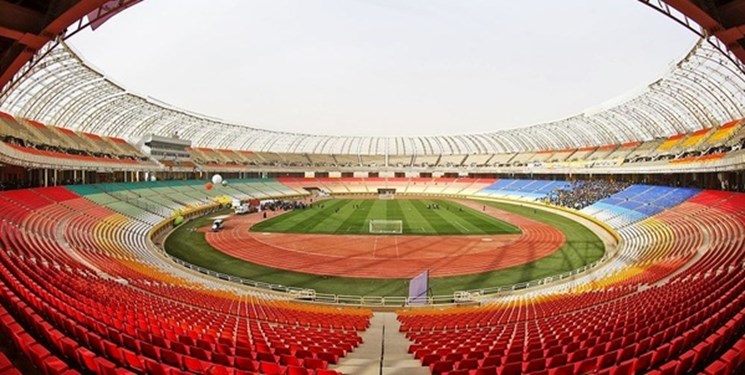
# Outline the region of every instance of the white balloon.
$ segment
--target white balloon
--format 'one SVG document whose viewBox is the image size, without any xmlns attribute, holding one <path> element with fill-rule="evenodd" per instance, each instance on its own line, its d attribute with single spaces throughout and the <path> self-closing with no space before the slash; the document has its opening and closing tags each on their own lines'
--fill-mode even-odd
<svg viewBox="0 0 745 375">
<path fill-rule="evenodd" d="M 221 183 L 223 180 L 222 176 L 218 174 L 214 175 L 213 175 L 211 180 L 214 186 L 215 185 L 221 184 Z"/>
</svg>

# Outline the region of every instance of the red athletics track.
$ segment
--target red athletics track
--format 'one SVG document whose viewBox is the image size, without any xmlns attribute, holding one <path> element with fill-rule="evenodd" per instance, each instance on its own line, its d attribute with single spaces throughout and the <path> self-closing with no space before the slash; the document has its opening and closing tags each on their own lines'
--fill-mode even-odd
<svg viewBox="0 0 745 375">
<path fill-rule="evenodd" d="M 400 235 L 385 236 L 361 235 L 293 234 L 250 232 L 249 228 L 255 223 L 262 220 L 259 215 L 234 216 L 225 222 L 225 229 L 217 233 L 206 232 L 206 241 L 219 251 L 246 261 L 277 269 L 323 275 L 366 278 L 410 278 L 428 268 L 432 277 L 464 275 L 502 269 L 531 262 L 557 251 L 565 242 L 564 234 L 551 226 L 487 206 L 484 212 L 521 228 L 521 235 L 432 236 Z M 457 202 L 478 210 L 482 210 L 482 204 L 462 200 Z"/>
</svg>

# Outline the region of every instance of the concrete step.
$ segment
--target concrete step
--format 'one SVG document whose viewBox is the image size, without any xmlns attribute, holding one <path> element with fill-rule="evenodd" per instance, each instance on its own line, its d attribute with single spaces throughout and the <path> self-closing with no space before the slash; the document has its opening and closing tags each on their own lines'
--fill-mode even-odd
<svg viewBox="0 0 745 375">
<path fill-rule="evenodd" d="M 407 353 L 410 342 L 399 330 L 400 324 L 397 320 L 395 313 L 382 313 L 378 312 L 373 315 L 370 328 L 362 334 L 363 343 L 350 354 L 340 361 L 340 363 L 332 368 L 345 374 L 356 375 L 429 375 L 428 367 L 422 367 L 419 361 L 415 360 L 412 355 Z"/>
</svg>

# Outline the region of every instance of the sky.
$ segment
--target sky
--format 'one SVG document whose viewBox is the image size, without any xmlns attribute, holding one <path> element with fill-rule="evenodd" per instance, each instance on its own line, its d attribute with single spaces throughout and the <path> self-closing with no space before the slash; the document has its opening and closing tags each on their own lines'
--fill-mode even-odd
<svg viewBox="0 0 745 375">
<path fill-rule="evenodd" d="M 69 40 L 85 60 L 119 84 L 137 94 L 232 123 L 273 130 L 326 135 L 402 136 L 480 133 L 526 126 L 576 115 L 630 91 L 639 90 L 661 76 L 695 44 L 697 36 L 636 0 L 529 0 L 525 1 L 453 0 L 147 0 L 115 16 L 96 31 L 82 31 Z"/>
</svg>

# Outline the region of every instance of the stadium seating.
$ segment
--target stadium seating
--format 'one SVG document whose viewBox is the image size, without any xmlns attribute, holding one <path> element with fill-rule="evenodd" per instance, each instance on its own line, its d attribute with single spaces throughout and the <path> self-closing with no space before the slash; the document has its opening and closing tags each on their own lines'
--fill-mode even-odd
<svg viewBox="0 0 745 375">
<path fill-rule="evenodd" d="M 745 209 L 745 195 L 741 194 L 655 187 L 635 185 L 602 205 L 601 213 L 615 202 L 646 201 L 666 211 L 644 214 L 647 219 L 625 223 L 620 232 L 627 244 L 620 255 L 623 265 L 610 274 L 595 275 L 590 282 L 571 283 L 572 289 L 552 289 L 527 295 L 507 297 L 478 308 L 400 310 L 401 329 L 413 342 L 409 351 L 434 373 L 458 373 L 460 368 L 485 373 L 534 373 L 567 374 L 595 372 L 617 374 L 652 372 L 683 374 L 694 370 L 709 373 L 731 373 L 743 364 L 743 329 L 745 321 L 745 266 Z"/>
<path fill-rule="evenodd" d="M 569 183 L 562 181 L 538 180 L 528 180 L 500 179 L 495 183 L 482 189 L 478 194 L 491 197 L 495 197 L 528 200 L 534 201 L 546 197 L 549 193 L 555 189 L 560 189 L 569 186 Z"/>
<path fill-rule="evenodd" d="M 88 133 L 77 133 L 68 129 L 45 125 L 33 120 L 18 120 L 6 113 L 0 113 L 0 135 L 4 153 L 22 160 L 48 164 L 66 164 L 74 163 L 92 166 L 102 163 L 109 164 L 120 164 L 132 167 L 142 164 L 152 165 L 152 161 L 147 161 L 143 155 L 124 140 L 117 138 L 107 138 Z"/>
<path fill-rule="evenodd" d="M 172 373 L 189 372 L 232 373 L 233 368 L 249 371 L 284 371 L 289 361 L 296 367 L 319 373 L 361 343 L 357 332 L 368 326 L 369 311 L 329 308 L 291 303 L 270 294 L 237 294 L 228 286 L 204 282 L 164 261 L 147 248 L 146 239 L 153 222 L 139 210 L 116 206 L 123 211 L 121 215 L 108 207 L 134 194 L 164 197 L 177 187 L 196 188 L 167 182 L 118 185 L 74 186 L 79 193 L 99 199 L 102 194 L 115 199 L 107 205 L 100 205 L 66 188 L 19 190 L 0 194 L 1 229 L 0 276 L 3 281 L 2 304 L 10 307 L 8 312 L 1 310 L 3 329 L 38 368 L 52 374 L 77 373 L 75 369 L 101 373 Z M 285 194 L 292 191 L 272 181 L 247 181 L 232 185 L 246 190 Z"/>
<path fill-rule="evenodd" d="M 413 194 L 446 194 L 531 200 L 567 183 L 563 181 L 435 178 L 407 179 L 372 178 L 288 179 L 271 180 L 237 180 L 208 192 L 200 181 L 166 181 L 88 185 L 0 192 L 0 278 L 2 282 L 0 328 L 35 366 L 50 374 L 117 373 L 322 373 L 362 343 L 358 332 L 368 327 L 370 311 L 298 304 L 267 292 L 240 293 L 238 287 L 214 279 L 197 276 L 166 261 L 148 247 L 147 236 L 151 228 L 185 206 L 209 207 L 211 198 L 227 195 L 253 199 L 303 195 L 303 187 L 314 186 L 342 193 L 377 193 L 377 187 L 394 187 Z M 412 342 L 408 351 L 434 374 L 573 373 L 631 373 L 636 372 L 687 373 L 687 368 L 709 373 L 725 373 L 740 369 L 745 361 L 745 343 L 742 339 L 745 313 L 745 194 L 643 185 L 633 185 L 582 210 L 606 223 L 617 231 L 623 242 L 618 255 L 596 270 L 567 282 L 496 298 L 480 307 L 400 310 L 401 329 Z"/>
<path fill-rule="evenodd" d="M 359 155 L 346 155 L 262 152 L 197 147 L 187 148 L 191 159 L 151 161 L 125 140 L 81 132 L 77 132 L 64 128 L 45 125 L 33 120 L 17 119 L 6 113 L 0 113 L 0 153 L 15 160 L 64 167 L 81 167 L 94 168 L 101 164 L 125 170 L 140 170 L 157 166 L 165 170 L 187 172 L 198 170 L 210 172 L 238 172 L 252 166 L 274 167 L 283 166 L 301 167 L 314 166 L 354 166 L 449 167 L 465 166 L 472 167 L 517 167 L 530 165 L 534 167 L 553 166 L 581 168 L 622 166 L 625 162 L 646 162 L 652 165 L 663 165 L 668 161 L 673 164 L 688 163 L 708 163 L 726 158 L 745 137 L 745 128 L 742 120 L 731 121 L 718 127 L 702 129 L 689 134 L 679 134 L 663 139 L 574 149 L 529 151 L 516 153 L 460 155 Z"/>
</svg>

